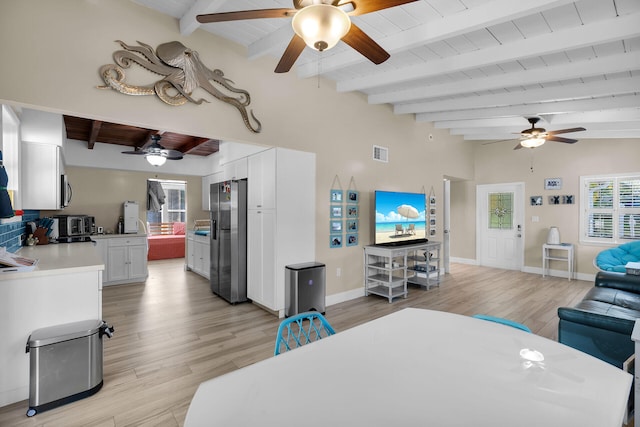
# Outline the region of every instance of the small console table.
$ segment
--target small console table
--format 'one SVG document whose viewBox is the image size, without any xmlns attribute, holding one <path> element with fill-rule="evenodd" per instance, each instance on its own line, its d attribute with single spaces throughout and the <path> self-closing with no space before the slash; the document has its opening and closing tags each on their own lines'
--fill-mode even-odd
<svg viewBox="0 0 640 427">
<path fill-rule="evenodd" d="M 542 276 L 543 278 L 549 269 L 550 271 L 549 261 L 562 261 L 567 262 L 568 280 L 571 281 L 574 271 L 574 244 L 562 243 L 560 244 L 543 244 L 542 255 Z M 560 251 L 565 251 L 567 254 L 559 254 Z"/>
<path fill-rule="evenodd" d="M 428 289 L 433 286 L 439 286 L 440 280 L 440 258 L 441 242 L 428 242 L 399 246 L 380 246 L 372 245 L 364 247 L 364 266 L 365 296 L 372 294 L 386 297 L 391 304 L 393 299 L 401 296 L 406 298 L 408 294 L 407 289 L 407 283 L 423 286 Z"/>
</svg>

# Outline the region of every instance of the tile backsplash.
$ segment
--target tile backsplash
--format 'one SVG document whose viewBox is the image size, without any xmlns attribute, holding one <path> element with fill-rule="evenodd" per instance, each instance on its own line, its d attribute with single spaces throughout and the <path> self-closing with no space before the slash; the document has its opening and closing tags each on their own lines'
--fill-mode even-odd
<svg viewBox="0 0 640 427">
<path fill-rule="evenodd" d="M 5 224 L 0 224 L 0 247 L 6 247 L 7 251 L 14 253 L 21 247 L 22 236 L 25 234 L 26 224 L 29 221 L 34 221 L 39 218 L 40 211 L 36 210 L 25 210 L 22 217 L 22 221 L 18 221 Z"/>
</svg>

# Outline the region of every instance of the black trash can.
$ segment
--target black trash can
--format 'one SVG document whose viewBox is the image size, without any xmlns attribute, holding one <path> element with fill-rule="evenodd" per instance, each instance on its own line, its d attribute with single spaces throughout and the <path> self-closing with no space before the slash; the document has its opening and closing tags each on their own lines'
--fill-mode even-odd
<svg viewBox="0 0 640 427">
<path fill-rule="evenodd" d="M 326 274 L 325 264 L 314 262 L 289 265 L 285 266 L 285 316 L 287 317 L 307 311 L 316 311 L 325 314 Z"/>
<path fill-rule="evenodd" d="M 28 340 L 26 350 L 30 355 L 30 374 L 29 407 L 26 415 L 30 417 L 40 412 L 93 395 L 99 391 L 103 384 L 103 348 L 102 337 L 106 335 L 111 338 L 114 329 L 101 320 L 87 320 L 33 330 Z"/>
</svg>

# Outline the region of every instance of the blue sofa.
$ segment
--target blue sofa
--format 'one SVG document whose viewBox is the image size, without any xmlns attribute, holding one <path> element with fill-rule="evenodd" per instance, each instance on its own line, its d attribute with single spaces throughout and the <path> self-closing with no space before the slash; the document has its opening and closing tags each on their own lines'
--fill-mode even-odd
<svg viewBox="0 0 640 427">
<path fill-rule="evenodd" d="M 625 360 L 634 353 L 634 343 L 631 339 L 631 335 L 636 319 L 640 318 L 640 276 L 629 275 L 620 273 L 599 272 L 596 276 L 595 285 L 575 307 L 558 307 L 559 324 L 558 328 L 558 340 L 562 343 L 582 351 L 620 368 Z"/>
</svg>

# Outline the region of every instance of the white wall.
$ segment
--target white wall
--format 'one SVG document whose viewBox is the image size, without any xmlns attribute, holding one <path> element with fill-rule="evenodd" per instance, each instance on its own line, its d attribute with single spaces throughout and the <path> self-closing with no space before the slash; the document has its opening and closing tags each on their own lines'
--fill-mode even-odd
<svg viewBox="0 0 640 427">
<path fill-rule="evenodd" d="M 428 123 L 416 123 L 412 116 L 395 116 L 388 105 L 368 105 L 365 96 L 355 93 L 336 93 L 333 83 L 321 79 L 319 88 L 316 79 L 299 80 L 293 71 L 284 75 L 272 73 L 279 55 L 247 61 L 245 49 L 199 30 L 187 37 L 180 35 L 177 20 L 139 6 L 128 0 L 90 1 L 60 0 L 53 2 L 38 0 L 0 3 L 0 50 L 9 61 L 0 61 L 0 99 L 17 105 L 113 122 L 154 128 L 229 141 L 268 146 L 278 146 L 316 153 L 317 170 L 316 193 L 316 261 L 327 264 L 327 293 L 335 295 L 362 288 L 362 246 L 329 250 L 329 190 L 336 175 L 346 191 L 351 180 L 361 195 L 360 210 L 360 244 L 372 243 L 370 218 L 372 214 L 372 193 L 374 189 L 416 191 L 433 186 L 437 197 L 442 198 L 442 177 L 446 175 L 473 179 L 472 145 Z M 238 87 L 248 90 L 252 98 L 252 108 L 263 125 L 263 131 L 257 135 L 246 129 L 237 110 L 201 91 L 197 95 L 210 99 L 210 103 L 172 107 L 152 97 L 134 97 L 95 88 L 102 83 L 98 74 L 99 67 L 112 62 L 112 53 L 120 48 L 115 39 L 134 45 L 137 39 L 152 46 L 175 40 L 199 52 L 201 60 L 210 68 L 220 68 Z M 113 168 L 130 159 L 102 157 L 94 148 L 82 161 Z M 372 161 L 372 144 L 390 147 L 390 162 L 386 164 Z M 138 68 L 131 72 L 138 84 L 155 82 L 159 77 Z M 175 173 L 190 174 L 187 163 L 178 162 L 180 170 Z M 338 267 L 342 274 L 336 277 Z"/>
</svg>

